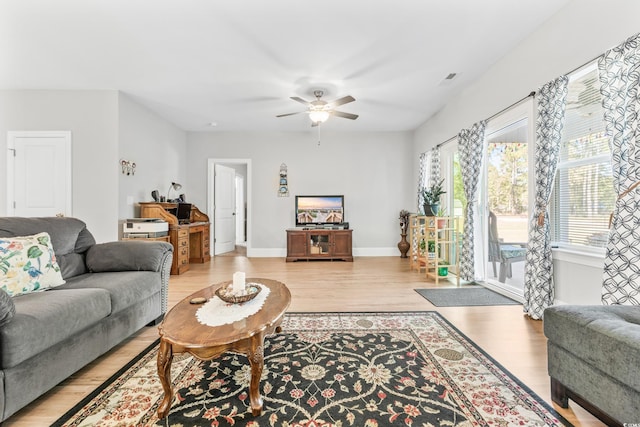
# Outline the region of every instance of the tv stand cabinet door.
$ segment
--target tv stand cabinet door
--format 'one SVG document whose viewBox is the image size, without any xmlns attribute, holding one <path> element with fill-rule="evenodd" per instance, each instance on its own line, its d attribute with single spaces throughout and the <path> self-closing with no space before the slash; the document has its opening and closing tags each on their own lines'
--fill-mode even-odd
<svg viewBox="0 0 640 427">
<path fill-rule="evenodd" d="M 331 256 L 335 258 L 341 258 L 346 261 L 353 261 L 352 252 L 352 230 L 337 230 L 332 232 L 333 241 L 332 250 Z"/>
<path fill-rule="evenodd" d="M 307 254 L 308 240 L 308 233 L 304 231 L 287 230 L 287 255 L 286 262 L 298 260 L 296 259 L 300 258 L 305 258 L 309 255 Z"/>
</svg>

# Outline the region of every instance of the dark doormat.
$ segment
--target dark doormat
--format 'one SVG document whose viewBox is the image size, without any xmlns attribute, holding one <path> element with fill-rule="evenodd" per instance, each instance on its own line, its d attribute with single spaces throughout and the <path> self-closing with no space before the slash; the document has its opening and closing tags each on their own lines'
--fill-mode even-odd
<svg viewBox="0 0 640 427">
<path fill-rule="evenodd" d="M 482 306 L 505 305 L 518 305 L 521 303 L 481 286 L 468 286 L 466 287 L 435 289 L 416 289 L 414 290 L 437 307 L 458 306 Z"/>
</svg>

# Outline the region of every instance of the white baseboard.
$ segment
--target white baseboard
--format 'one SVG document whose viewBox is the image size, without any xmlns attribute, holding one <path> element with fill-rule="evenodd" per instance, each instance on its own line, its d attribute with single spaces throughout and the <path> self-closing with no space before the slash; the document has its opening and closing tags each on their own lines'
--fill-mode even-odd
<svg viewBox="0 0 640 427">
<path fill-rule="evenodd" d="M 400 256 L 399 250 L 393 246 L 389 248 L 353 248 L 353 256 L 367 257 L 380 256 Z M 286 257 L 286 248 L 251 248 L 247 247 L 247 257 Z"/>
</svg>

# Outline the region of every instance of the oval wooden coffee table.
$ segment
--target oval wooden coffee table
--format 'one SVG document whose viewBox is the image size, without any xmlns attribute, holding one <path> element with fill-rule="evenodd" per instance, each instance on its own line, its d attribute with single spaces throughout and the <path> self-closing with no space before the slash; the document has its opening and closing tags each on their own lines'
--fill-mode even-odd
<svg viewBox="0 0 640 427">
<path fill-rule="evenodd" d="M 213 285 L 197 292 L 182 300 L 168 312 L 159 328 L 160 344 L 157 361 L 158 373 L 164 392 L 164 397 L 158 409 L 159 419 L 168 416 L 173 398 L 170 372 L 174 353 L 189 353 L 201 360 L 209 360 L 219 356 L 226 351 L 234 351 L 248 356 L 251 368 L 251 376 L 249 394 L 252 412 L 255 417 L 261 414 L 263 403 L 259 390 L 259 383 L 264 364 L 264 337 L 279 331 L 284 314 L 290 303 L 291 297 L 290 292 L 284 284 L 274 280 L 259 278 L 247 278 L 246 282 L 257 282 L 269 288 L 270 292 L 259 311 L 239 321 L 214 327 L 201 324 L 196 317 L 196 311 L 203 305 L 189 303 L 194 298 L 205 298 L 207 301 L 215 296 L 215 290 L 230 283 L 229 281 Z"/>
</svg>

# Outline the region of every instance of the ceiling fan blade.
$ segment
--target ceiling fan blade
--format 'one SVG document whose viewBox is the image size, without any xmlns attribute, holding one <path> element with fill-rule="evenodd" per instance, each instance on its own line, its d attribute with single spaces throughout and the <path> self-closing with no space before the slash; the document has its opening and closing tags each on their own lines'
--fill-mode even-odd
<svg viewBox="0 0 640 427">
<path fill-rule="evenodd" d="M 354 120 L 358 118 L 359 116 L 354 114 L 337 111 L 334 111 L 330 114 L 332 114 L 335 116 L 349 119 Z"/>
<path fill-rule="evenodd" d="M 310 103 L 310 102 L 303 99 L 299 97 L 291 97 L 289 98 L 295 101 L 296 101 L 305 105 L 309 105 Z"/>
<path fill-rule="evenodd" d="M 351 96 L 346 96 L 329 103 L 334 107 L 342 105 L 355 101 L 355 98 Z"/>
<path fill-rule="evenodd" d="M 304 112 L 295 112 L 293 113 L 289 113 L 277 115 L 276 117 L 282 117 L 294 115 L 299 114 Z"/>
<path fill-rule="evenodd" d="M 312 122 L 311 127 L 317 127 L 319 124 L 319 122 Z"/>
</svg>

